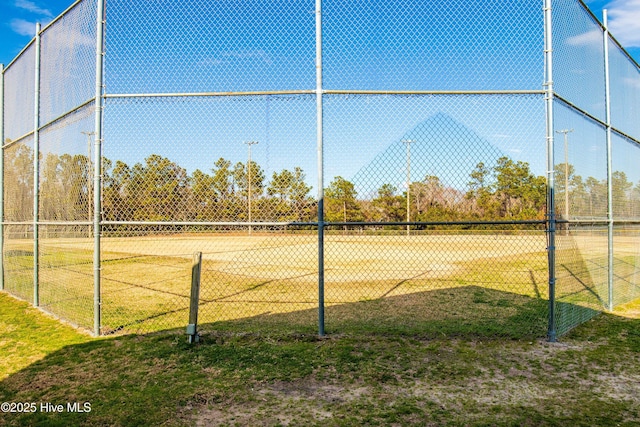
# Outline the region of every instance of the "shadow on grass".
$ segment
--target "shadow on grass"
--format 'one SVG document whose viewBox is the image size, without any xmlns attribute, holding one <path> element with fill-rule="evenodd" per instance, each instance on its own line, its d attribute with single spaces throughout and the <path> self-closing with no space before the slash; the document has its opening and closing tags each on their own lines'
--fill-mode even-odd
<svg viewBox="0 0 640 427">
<path fill-rule="evenodd" d="M 83 425 L 189 425 L 190 415 L 202 408 L 242 405 L 257 386 L 310 378 L 318 382 L 338 383 L 334 391 L 352 388 L 354 379 L 374 384 L 382 378 L 401 388 L 404 380 L 412 385 L 419 368 L 426 379 L 459 382 L 462 388 L 479 374 L 478 369 L 495 357 L 496 340 L 529 339 L 545 336 L 547 301 L 473 286 L 467 286 L 332 306 L 326 308 L 328 339 L 319 339 L 315 327 L 317 311 L 312 309 L 276 314 L 265 314 L 234 320 L 201 324 L 202 340 L 198 345 L 187 345 L 183 327 L 145 335 L 126 335 L 92 340 L 60 349 L 0 382 L 0 402 L 47 402 L 65 405 L 61 413 L 46 412 L 3 414 L 0 425 L 43 425 L 52 426 Z M 634 348 L 640 349 L 640 321 L 606 316 L 604 326 L 598 324 L 585 340 L 621 336 L 634 340 Z M 76 413 L 68 411 L 67 402 L 90 403 L 92 412 Z M 385 395 L 384 404 L 364 401 L 376 413 L 396 397 Z M 337 400 L 335 404 L 346 411 L 360 401 L 353 395 L 353 402 Z M 458 351 L 442 338 L 456 338 L 466 350 Z M 504 363 L 523 368 L 516 356 L 508 356 Z M 488 354 L 480 354 L 480 348 L 489 349 Z M 438 416 L 449 417 L 441 408 Z M 488 345 L 477 345 L 485 339 Z"/>
<path fill-rule="evenodd" d="M 528 340 L 547 337 L 549 317 L 549 300 L 471 285 L 423 291 L 355 302 L 327 304 L 324 313 L 326 334 L 355 335 L 359 334 L 417 336 L 427 338 L 456 337 L 474 339 L 488 339 L 499 338 Z M 199 330 L 203 332 L 222 331 L 238 333 L 287 335 L 292 334 L 318 334 L 318 307 L 312 302 L 242 301 L 204 301 L 200 302 Z M 178 330 L 187 326 L 189 310 L 186 306 L 146 317 L 142 320 L 133 320 L 128 324 L 114 330 L 109 328 L 107 335 L 125 333 L 137 325 L 153 326 L 149 322 L 157 321 L 159 325 L 176 325 Z M 574 322 L 577 317 L 584 321 L 591 319 L 601 311 L 571 303 L 557 302 L 556 309 L 559 318 L 570 315 Z M 243 313 L 238 318 L 229 320 L 217 320 L 226 313 Z M 562 322 L 561 335 L 582 322 L 578 322 L 568 327 Z M 164 326 L 150 329 L 148 333 L 168 329 Z"/>
<path fill-rule="evenodd" d="M 326 334 L 353 335 L 364 334 L 417 336 L 426 338 L 446 337 L 491 338 L 526 339 L 546 337 L 548 318 L 548 301 L 476 286 L 466 286 L 413 293 L 345 304 L 328 305 L 324 310 Z M 312 308 L 288 313 L 267 313 L 230 321 L 208 322 L 206 313 L 201 318 L 200 330 L 205 333 L 211 331 L 243 331 L 253 333 L 318 333 L 318 308 Z"/>
</svg>

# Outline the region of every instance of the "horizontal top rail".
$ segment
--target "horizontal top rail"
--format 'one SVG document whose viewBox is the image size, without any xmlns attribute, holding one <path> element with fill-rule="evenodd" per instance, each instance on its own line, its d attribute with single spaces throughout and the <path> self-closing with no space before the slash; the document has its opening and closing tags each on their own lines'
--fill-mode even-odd
<svg viewBox="0 0 640 427">
<path fill-rule="evenodd" d="M 545 95 L 545 90 L 345 90 L 325 89 L 322 93 L 329 94 L 343 94 L 348 95 L 352 94 L 357 95 L 524 95 L 530 94 L 535 95 Z"/>
<path fill-rule="evenodd" d="M 331 89 L 323 89 L 322 94 L 351 95 L 542 95 L 546 92 L 542 90 L 353 90 Z M 231 91 L 209 92 L 177 93 L 142 93 L 120 94 L 104 94 L 102 98 L 143 98 L 184 97 L 205 97 L 228 96 L 294 95 L 317 94 L 317 90 L 282 90 L 280 91 Z"/>
<path fill-rule="evenodd" d="M 106 99 L 111 98 L 156 98 L 179 97 L 204 97 L 227 96 L 244 96 L 267 95 L 290 95 L 311 94 L 315 94 L 315 90 L 284 90 L 282 91 L 263 91 L 215 92 L 204 92 L 182 93 L 144 93 L 122 94 L 104 94 L 102 97 Z"/>
</svg>

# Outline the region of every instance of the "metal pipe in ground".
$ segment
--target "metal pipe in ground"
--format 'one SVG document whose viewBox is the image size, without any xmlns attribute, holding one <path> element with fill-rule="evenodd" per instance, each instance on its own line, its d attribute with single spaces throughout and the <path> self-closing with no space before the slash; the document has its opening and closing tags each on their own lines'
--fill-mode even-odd
<svg viewBox="0 0 640 427">
<path fill-rule="evenodd" d="M 200 289 L 201 277 L 202 252 L 195 252 L 193 260 L 192 269 L 189 317 L 189 322 L 186 331 L 188 338 L 188 342 L 190 345 L 199 341 L 199 335 L 197 330 L 198 314 Z"/>
<path fill-rule="evenodd" d="M 94 335 L 98 336 L 101 332 L 101 239 L 101 216 L 102 210 L 101 199 L 102 177 L 102 142 L 103 132 L 102 128 L 103 112 L 103 100 L 102 96 L 104 85 L 103 64 L 104 42 L 104 17 L 105 7 L 104 0 L 98 0 L 97 5 L 96 32 L 96 67 L 95 90 L 94 140 L 93 213 L 93 228 L 94 250 L 93 256 L 94 282 Z"/>
<path fill-rule="evenodd" d="M 39 156 L 40 152 L 39 143 L 39 129 L 40 99 L 40 51 L 41 47 L 40 38 L 41 28 L 40 23 L 36 23 L 35 48 L 35 89 L 34 112 L 33 173 L 33 305 L 39 307 L 39 226 L 38 222 L 39 218 Z"/>
<path fill-rule="evenodd" d="M 547 250 L 548 256 L 549 290 L 549 312 L 547 337 L 550 342 L 555 342 L 557 338 L 556 315 L 555 311 L 556 297 L 555 245 L 556 229 L 555 203 L 554 156 L 554 131 L 553 110 L 554 98 L 553 81 L 552 28 L 552 5 L 551 0 L 544 0 L 544 45 L 545 67 L 546 136 L 547 150 L 547 207 L 548 223 L 547 227 L 548 239 L 548 246 Z"/>
<path fill-rule="evenodd" d="M 324 178 L 323 174 L 324 166 L 323 154 L 324 150 L 323 143 L 323 86 L 322 73 L 323 69 L 322 60 L 322 0 L 316 0 L 315 9 L 316 19 L 315 23 L 316 33 L 316 103 L 317 113 L 316 118 L 317 156 L 318 178 L 318 336 L 325 336 L 325 311 L 324 266 Z"/>
</svg>

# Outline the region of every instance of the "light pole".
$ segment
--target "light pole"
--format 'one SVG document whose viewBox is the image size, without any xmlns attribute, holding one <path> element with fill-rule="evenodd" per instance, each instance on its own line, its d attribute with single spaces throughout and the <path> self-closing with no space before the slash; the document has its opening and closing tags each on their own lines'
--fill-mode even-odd
<svg viewBox="0 0 640 427">
<path fill-rule="evenodd" d="M 410 184 L 411 180 L 410 167 L 410 144 L 417 142 L 414 140 L 401 140 L 402 143 L 406 144 L 407 150 L 407 165 L 406 169 L 407 173 L 407 204 L 406 208 L 407 212 L 407 223 L 410 222 Z M 410 226 L 411 225 L 407 224 L 406 231 L 408 237 L 410 234 Z"/>
<path fill-rule="evenodd" d="M 92 177 L 93 173 L 92 173 L 91 148 L 91 143 L 92 137 L 96 133 L 93 131 L 81 131 L 81 133 L 87 136 L 87 164 L 88 168 L 87 189 L 87 194 L 88 216 L 87 220 L 91 222 L 92 214 Z M 93 232 L 89 231 L 89 236 L 90 238 Z"/>
<path fill-rule="evenodd" d="M 252 223 L 251 203 L 251 199 L 252 195 L 251 190 L 252 190 L 251 167 L 251 153 L 252 145 L 255 145 L 259 143 L 258 141 L 247 141 L 243 142 L 248 145 L 248 151 L 247 174 L 247 178 L 248 200 L 248 211 L 249 233 L 251 236 L 252 232 L 252 228 L 251 221 Z"/>
<path fill-rule="evenodd" d="M 565 185 L 564 189 L 565 193 L 565 220 L 569 221 L 569 182 L 568 178 L 569 174 L 568 161 L 568 133 L 574 132 L 574 129 L 562 129 L 555 132 L 564 134 L 564 141 L 565 173 Z M 569 227 L 568 222 L 566 225 L 566 232 L 568 235 Z"/>
</svg>

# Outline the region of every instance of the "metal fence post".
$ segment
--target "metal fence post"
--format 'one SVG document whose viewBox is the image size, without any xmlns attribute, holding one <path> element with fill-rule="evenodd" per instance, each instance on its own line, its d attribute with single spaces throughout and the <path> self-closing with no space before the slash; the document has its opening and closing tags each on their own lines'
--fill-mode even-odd
<svg viewBox="0 0 640 427">
<path fill-rule="evenodd" d="M 0 64 L 0 290 L 4 290 L 4 147 L 4 70 L 4 64 Z"/>
<path fill-rule="evenodd" d="M 101 210 L 102 158 L 101 154 L 103 109 L 103 65 L 104 31 L 104 0 L 98 0 L 96 26 L 97 26 L 96 37 L 96 67 L 95 90 L 95 117 L 94 130 L 95 134 L 94 147 L 94 182 L 93 186 L 94 206 L 93 224 L 94 236 L 94 256 L 93 260 L 94 272 L 94 335 L 98 336 L 101 332 L 101 284 L 100 280 L 101 258 L 100 254 L 101 248 L 100 244 L 101 230 Z"/>
<path fill-rule="evenodd" d="M 199 301 L 201 277 L 202 252 L 195 252 L 192 265 L 192 273 L 191 286 L 190 299 L 189 322 L 187 326 L 186 332 L 188 336 L 188 343 L 191 344 L 199 341 L 199 336 L 197 331 L 198 317 Z"/>
<path fill-rule="evenodd" d="M 325 306 L 324 295 L 324 197 L 323 156 L 323 94 L 322 71 L 322 0 L 316 0 L 316 8 L 315 12 L 316 18 L 315 24 L 316 32 L 316 95 L 317 117 L 317 156 L 318 178 L 318 276 L 318 332 L 320 336 L 325 336 L 324 313 Z"/>
<path fill-rule="evenodd" d="M 33 167 L 33 237 L 34 241 L 33 252 L 34 267 L 33 281 L 34 290 L 33 301 L 35 307 L 39 306 L 39 233 L 38 225 L 39 217 L 39 126 L 40 86 L 40 34 L 41 28 L 40 23 L 36 23 L 35 46 L 35 90 L 34 113 L 34 134 Z"/>
<path fill-rule="evenodd" d="M 551 0 L 544 0 L 544 47 L 545 69 L 545 80 L 546 92 L 545 96 L 546 106 L 547 175 L 547 209 L 548 223 L 547 227 L 548 241 L 549 299 L 548 340 L 555 343 L 557 337 L 557 333 L 555 313 L 555 294 L 556 288 L 555 255 L 555 243 L 556 225 L 555 204 L 554 153 L 554 133 L 553 110 L 554 97 L 553 80 L 552 43 L 552 17 Z"/>
<path fill-rule="evenodd" d="M 610 88 L 609 52 L 608 45 L 609 36 L 607 10 L 604 8 L 603 13 L 604 39 L 604 58 L 605 82 L 606 129 L 607 157 L 607 191 L 608 247 L 608 310 L 612 311 L 614 307 L 613 292 L 614 294 L 613 236 L 613 227 L 614 223 L 613 210 L 612 162 L 611 117 Z"/>
</svg>

